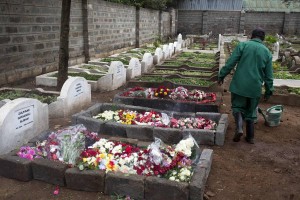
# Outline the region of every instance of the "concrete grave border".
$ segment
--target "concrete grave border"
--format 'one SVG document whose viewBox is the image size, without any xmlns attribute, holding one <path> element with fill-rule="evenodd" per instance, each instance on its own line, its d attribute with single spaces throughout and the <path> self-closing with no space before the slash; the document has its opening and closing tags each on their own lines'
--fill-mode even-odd
<svg viewBox="0 0 300 200">
<path fill-rule="evenodd" d="M 156 109 L 144 107 L 121 104 L 99 103 L 92 106 L 88 109 L 72 116 L 72 124 L 83 124 L 89 130 L 102 134 L 111 136 L 124 137 L 141 140 L 148 141 L 153 141 L 155 137 L 162 139 L 162 141 L 168 144 L 172 144 L 177 143 L 186 135 L 191 134 L 195 139 L 199 145 L 203 144 L 210 145 L 217 145 L 222 146 L 224 142 L 228 124 L 228 114 L 201 112 L 176 112 Z M 177 118 L 182 117 L 195 117 L 202 116 L 208 119 L 216 121 L 218 125 L 216 130 L 192 129 L 188 129 L 162 128 L 150 126 L 128 125 L 118 123 L 110 121 L 103 121 L 98 119 L 94 119 L 93 116 L 97 115 L 97 114 L 106 110 L 117 110 L 120 109 L 127 109 L 134 110 L 140 112 L 149 111 L 153 110 L 162 113 L 162 112 Z"/>
</svg>

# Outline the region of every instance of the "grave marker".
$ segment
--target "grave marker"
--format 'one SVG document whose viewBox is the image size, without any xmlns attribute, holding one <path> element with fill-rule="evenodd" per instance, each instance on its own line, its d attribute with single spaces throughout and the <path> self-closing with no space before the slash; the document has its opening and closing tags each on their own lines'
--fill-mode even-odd
<svg viewBox="0 0 300 200">
<path fill-rule="evenodd" d="M 15 149 L 28 142 L 28 141 L 49 128 L 48 109 L 48 104 L 44 104 L 39 101 L 35 99 L 23 98 L 19 98 L 12 101 L 8 102 L 0 108 L 0 155 L 7 153 Z"/>
<path fill-rule="evenodd" d="M 141 74 L 141 64 L 138 58 L 131 58 L 129 62 L 129 67 L 127 68 L 133 70 L 131 71 L 131 75 L 129 74 L 127 74 L 125 75 L 130 77 L 130 79 L 131 79 L 137 76 L 140 76 Z"/>
<path fill-rule="evenodd" d="M 50 116 L 51 118 L 56 117 L 65 117 L 73 114 L 76 113 L 89 106 L 91 102 L 91 86 L 92 85 L 88 84 L 87 80 L 82 77 L 71 77 L 67 79 L 67 80 L 64 84 L 61 90 L 60 96 L 56 99 L 58 100 L 48 106 L 52 109 L 51 113 L 56 116 Z M 57 110 L 54 113 L 53 110 Z"/>
<path fill-rule="evenodd" d="M 154 64 L 157 64 L 161 62 L 163 58 L 163 53 L 161 48 L 156 48 L 154 58 L 153 57 L 154 61 Z"/>
<path fill-rule="evenodd" d="M 109 73 L 113 74 L 113 84 L 112 88 L 113 90 L 118 88 L 125 84 L 126 82 L 126 69 L 124 67 L 123 63 L 120 61 L 112 61 L 110 66 L 108 72 Z"/>
<path fill-rule="evenodd" d="M 143 58 L 141 64 L 142 69 L 142 73 L 145 73 L 149 71 L 149 70 L 153 65 L 153 57 L 151 53 L 145 53 L 143 56 Z"/>
<path fill-rule="evenodd" d="M 174 53 L 174 44 L 173 43 L 169 43 L 169 50 L 170 54 L 169 54 L 170 56 L 171 58 Z"/>
<path fill-rule="evenodd" d="M 170 57 L 169 54 L 169 46 L 167 45 L 163 45 L 163 49 L 164 59 L 166 59 Z"/>
<path fill-rule="evenodd" d="M 182 44 L 183 40 L 182 39 L 182 34 L 179 33 L 177 39 L 178 43 Z"/>
<path fill-rule="evenodd" d="M 273 59 L 271 60 L 276 61 L 279 57 L 279 52 L 280 46 L 279 42 L 276 42 L 274 45 Z"/>
</svg>

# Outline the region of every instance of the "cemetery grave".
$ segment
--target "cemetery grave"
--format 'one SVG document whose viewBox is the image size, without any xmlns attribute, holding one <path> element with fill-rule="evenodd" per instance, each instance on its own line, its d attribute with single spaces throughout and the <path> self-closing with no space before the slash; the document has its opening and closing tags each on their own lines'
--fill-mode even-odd
<svg viewBox="0 0 300 200">
<path fill-rule="evenodd" d="M 46 91 L 41 88 L 32 89 L 12 88 L 0 88 L 0 107 L 13 100 L 20 98 L 25 98 L 36 99 L 42 103 L 48 104 L 49 110 L 48 115 L 49 113 L 49 118 L 66 117 L 71 115 L 90 105 L 91 101 L 91 87 L 84 78 L 80 77 L 70 77 L 65 83 L 62 88 L 60 92 L 50 91 Z"/>
<path fill-rule="evenodd" d="M 221 93 L 206 93 L 200 90 L 196 89 L 192 90 L 188 90 L 181 86 L 174 89 L 170 89 L 166 87 L 161 86 L 157 88 L 145 88 L 141 87 L 129 88 L 121 92 L 117 93 L 114 97 L 113 102 L 118 103 L 130 105 L 147 107 L 178 112 L 218 112 L 221 110 L 219 108 L 222 100 Z"/>
</svg>

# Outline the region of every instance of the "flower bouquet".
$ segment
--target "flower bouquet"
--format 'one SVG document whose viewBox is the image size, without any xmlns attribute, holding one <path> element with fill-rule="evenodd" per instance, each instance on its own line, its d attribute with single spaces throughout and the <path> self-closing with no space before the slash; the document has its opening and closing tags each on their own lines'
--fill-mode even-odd
<svg viewBox="0 0 300 200">
<path fill-rule="evenodd" d="M 20 157 L 32 160 L 36 158 L 47 158 L 51 160 L 57 160 L 71 165 L 75 165 L 78 158 L 79 158 L 80 154 L 85 147 L 86 140 L 88 139 L 89 141 L 94 143 L 95 141 L 99 140 L 97 133 L 93 133 L 86 130 L 86 128 L 82 125 L 77 125 L 75 126 L 71 126 L 62 130 L 58 130 L 57 132 L 53 132 L 49 135 L 47 139 L 42 142 L 37 142 L 35 147 L 21 147 L 19 152 L 16 154 Z"/>
</svg>

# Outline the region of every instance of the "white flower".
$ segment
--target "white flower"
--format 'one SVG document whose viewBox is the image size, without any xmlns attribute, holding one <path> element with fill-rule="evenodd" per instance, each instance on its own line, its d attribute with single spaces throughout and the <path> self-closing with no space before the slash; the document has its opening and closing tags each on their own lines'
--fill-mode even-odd
<svg viewBox="0 0 300 200">
<path fill-rule="evenodd" d="M 112 154 L 121 153 L 122 147 L 122 145 L 118 145 L 114 147 L 112 151 Z"/>
<path fill-rule="evenodd" d="M 168 179 L 174 181 L 176 179 L 174 178 L 176 177 L 172 176 Z"/>
</svg>

